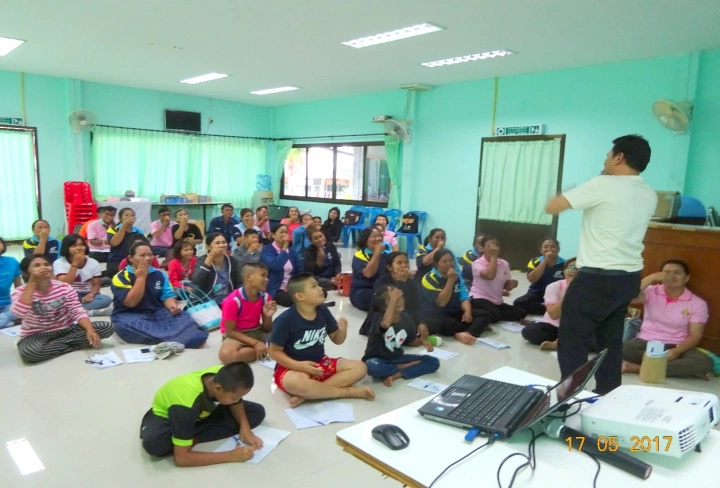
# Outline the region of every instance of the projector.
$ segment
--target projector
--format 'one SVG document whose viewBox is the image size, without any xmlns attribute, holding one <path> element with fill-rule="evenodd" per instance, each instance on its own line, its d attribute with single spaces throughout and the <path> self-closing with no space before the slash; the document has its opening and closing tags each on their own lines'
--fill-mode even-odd
<svg viewBox="0 0 720 488">
<path fill-rule="evenodd" d="M 614 440 L 620 447 L 628 449 L 632 452 L 649 452 L 679 458 L 689 451 L 694 449 L 717 423 L 720 412 L 720 402 L 715 394 L 642 386 L 622 385 L 581 411 L 581 431 L 589 436 L 607 438 L 607 445 L 612 448 Z"/>
</svg>

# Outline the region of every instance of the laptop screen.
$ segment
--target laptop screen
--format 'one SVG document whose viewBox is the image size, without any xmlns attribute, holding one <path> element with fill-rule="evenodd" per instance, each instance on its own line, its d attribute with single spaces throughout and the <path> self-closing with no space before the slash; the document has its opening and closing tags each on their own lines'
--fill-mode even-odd
<svg viewBox="0 0 720 488">
<path fill-rule="evenodd" d="M 561 380 L 546 393 L 543 397 L 530 411 L 520 423 L 515 431 L 516 434 L 555 411 L 562 405 L 567 402 L 583 390 L 589 380 L 594 374 L 600 364 L 607 354 L 607 350 L 603 350 L 602 352 L 569 375 Z"/>
</svg>

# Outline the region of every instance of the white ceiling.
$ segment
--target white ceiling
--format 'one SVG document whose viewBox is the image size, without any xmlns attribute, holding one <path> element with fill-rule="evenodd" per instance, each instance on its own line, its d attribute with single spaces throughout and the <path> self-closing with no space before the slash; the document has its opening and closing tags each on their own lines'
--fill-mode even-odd
<svg viewBox="0 0 720 488">
<path fill-rule="evenodd" d="M 0 70 L 20 71 L 268 105 L 280 105 L 398 88 L 402 84 L 416 82 L 438 84 L 677 54 L 720 47 L 720 0 L 548 0 L 540 1 L 476 0 L 142 0 L 0 0 L 0 36 L 23 39 L 28 42 L 5 57 L 0 57 Z M 346 47 L 339 42 L 424 22 L 432 22 L 448 30 L 364 49 Z M 497 49 L 517 51 L 516 56 L 436 68 L 421 67 L 418 63 Z M 214 71 L 231 74 L 228 78 L 192 86 L 179 84 L 179 80 Z M 287 85 L 303 87 L 298 91 L 266 96 L 249 95 L 249 91 Z"/>
</svg>

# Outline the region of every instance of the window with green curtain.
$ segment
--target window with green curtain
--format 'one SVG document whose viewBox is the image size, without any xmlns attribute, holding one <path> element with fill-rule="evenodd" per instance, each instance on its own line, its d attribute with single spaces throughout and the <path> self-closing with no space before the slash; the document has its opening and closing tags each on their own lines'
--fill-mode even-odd
<svg viewBox="0 0 720 488">
<path fill-rule="evenodd" d="M 94 193 L 100 197 L 123 195 L 126 190 L 134 190 L 137 196 L 158 200 L 161 194 L 194 193 L 211 196 L 217 201 L 230 201 L 239 206 L 250 204 L 255 187 L 256 175 L 266 173 L 266 161 L 267 141 L 226 137 L 179 134 L 131 129 L 96 127 L 93 134 L 92 162 Z"/>
<path fill-rule="evenodd" d="M 478 203 L 478 219 L 548 225 L 552 224 L 552 217 L 544 212 L 545 203 L 556 193 L 561 143 L 559 139 L 544 141 L 527 141 L 485 142 L 482 146 L 480 189 Z"/>
<path fill-rule="evenodd" d="M 24 239 L 29 236 L 31 223 L 38 219 L 38 206 L 36 190 L 36 168 L 33 131 L 29 130 L 6 130 L 0 129 L 0 172 L 3 176 L 3 183 L 0 193 L 0 207 L 2 211 L 2 219 L 0 219 L 0 237 L 6 240 L 15 240 Z"/>
</svg>

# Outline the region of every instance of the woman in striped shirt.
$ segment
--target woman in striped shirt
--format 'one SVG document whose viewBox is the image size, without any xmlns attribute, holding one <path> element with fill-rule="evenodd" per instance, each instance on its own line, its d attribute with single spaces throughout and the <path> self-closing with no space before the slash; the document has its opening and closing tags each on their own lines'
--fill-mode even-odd
<svg viewBox="0 0 720 488">
<path fill-rule="evenodd" d="M 45 255 L 34 255 L 23 259 L 20 265 L 22 273 L 29 276 L 28 283 L 16 289 L 12 295 L 11 312 L 22 319 L 21 338 L 17 345 L 21 358 L 28 363 L 44 361 L 86 347 L 100 348 L 101 339 L 110 337 L 115 329 L 110 322 L 91 322 L 79 301 L 77 293 L 71 285 L 53 279 L 52 265 Z"/>
</svg>

